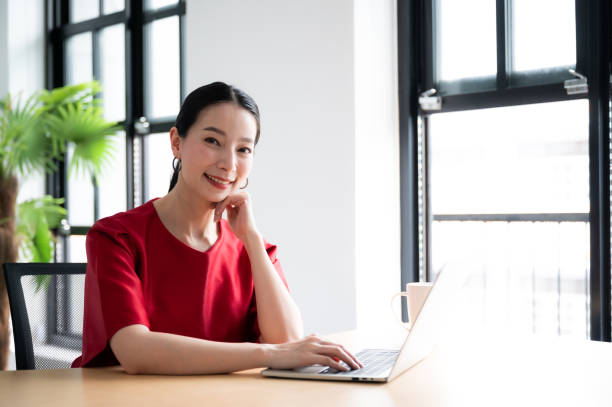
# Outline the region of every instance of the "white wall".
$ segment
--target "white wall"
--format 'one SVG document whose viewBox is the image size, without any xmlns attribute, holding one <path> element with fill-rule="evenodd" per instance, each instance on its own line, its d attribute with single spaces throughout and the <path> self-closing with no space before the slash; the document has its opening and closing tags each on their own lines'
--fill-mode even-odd
<svg viewBox="0 0 612 407">
<path fill-rule="evenodd" d="M 355 87 L 356 131 L 355 135 L 356 153 L 355 175 L 356 183 L 355 215 L 356 235 L 357 319 L 359 328 L 381 326 L 394 322 L 390 301 L 393 294 L 401 290 L 400 263 L 399 133 L 397 67 L 397 33 L 396 0 L 354 0 L 355 30 Z M 394 306 L 399 315 L 400 305 L 399 300 Z"/>
<path fill-rule="evenodd" d="M 240 1 L 188 0 L 186 19 L 186 62 L 187 90 L 219 79 L 244 89 L 258 102 L 262 115 L 262 137 L 256 151 L 254 168 L 249 185 L 258 224 L 267 239 L 279 245 L 279 254 L 293 294 L 304 315 L 306 332 L 326 333 L 355 328 L 357 324 L 357 301 L 364 310 L 370 303 L 389 314 L 387 289 L 373 293 L 369 284 L 381 277 L 374 290 L 393 282 L 396 275 L 399 289 L 399 245 L 397 229 L 399 214 L 395 123 L 396 93 L 394 59 L 392 1 L 314 0 L 287 1 L 279 0 Z M 367 33 L 356 33 L 356 20 L 360 29 L 375 31 L 376 39 L 369 42 Z M 385 202 L 386 214 L 379 215 L 373 209 L 379 207 L 381 200 Z M 357 85 L 356 74 L 365 82 L 378 78 L 376 84 Z M 382 61 L 375 64 L 366 61 L 373 51 Z M 377 11 L 371 21 L 364 13 L 370 8 Z M 357 41 L 367 43 L 367 49 L 360 50 Z M 370 313 L 363 317 L 364 322 L 377 316 Z M 368 66 L 357 70 L 357 61 Z M 375 114 L 369 119 L 357 116 Z M 385 178 L 385 182 L 377 183 L 379 177 Z"/>
<path fill-rule="evenodd" d="M 14 98 L 19 97 L 22 102 L 34 92 L 44 88 L 45 82 L 45 33 L 44 6 L 39 0 L 0 0 L 0 98 L 4 98 L 8 92 Z M 20 189 L 18 197 L 19 202 L 35 197 L 43 196 L 44 190 L 44 177 L 40 174 L 34 173 L 20 179 Z"/>
<path fill-rule="evenodd" d="M 8 91 L 8 27 L 8 3 L 4 1 L 0 1 L 0 98 L 4 98 Z"/>
<path fill-rule="evenodd" d="M 45 87 L 45 21 L 44 4 L 37 0 L 8 0 L 8 90 L 12 96 L 20 95 L 22 102 L 33 93 Z M 34 173 L 21 178 L 18 198 L 19 202 L 32 198 L 42 196 L 44 192 L 44 177 L 39 173 Z"/>
<path fill-rule="evenodd" d="M 8 13 L 8 3 L 0 0 L 0 98 L 4 98 L 8 92 Z M 11 337 L 11 342 L 8 367 L 11 371 L 15 369 L 14 345 Z"/>
<path fill-rule="evenodd" d="M 9 91 L 15 95 L 21 92 L 25 98 L 45 86 L 45 23 L 44 4 L 39 0 L 8 0 L 9 52 Z"/>
</svg>

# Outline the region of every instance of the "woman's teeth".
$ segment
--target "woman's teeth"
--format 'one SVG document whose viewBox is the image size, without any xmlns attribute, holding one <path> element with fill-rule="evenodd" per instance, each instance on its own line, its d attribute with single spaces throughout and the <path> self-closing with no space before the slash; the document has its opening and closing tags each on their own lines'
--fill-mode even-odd
<svg viewBox="0 0 612 407">
<path fill-rule="evenodd" d="M 217 178 L 213 176 L 211 176 L 205 173 L 205 176 L 214 181 L 220 184 L 222 184 L 226 185 L 231 183 L 232 182 L 226 181 L 224 181 Z"/>
</svg>

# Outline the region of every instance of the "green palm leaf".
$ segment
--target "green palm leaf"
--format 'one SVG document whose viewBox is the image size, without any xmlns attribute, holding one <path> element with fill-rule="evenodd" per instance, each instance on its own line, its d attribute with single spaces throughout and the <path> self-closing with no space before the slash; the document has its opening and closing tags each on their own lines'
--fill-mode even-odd
<svg viewBox="0 0 612 407">
<path fill-rule="evenodd" d="M 0 101 L 0 179 L 26 174 L 39 170 L 50 172 L 55 169 L 54 161 L 63 160 L 67 148 L 74 150 L 69 168 L 69 175 L 76 170 L 86 171 L 95 176 L 100 176 L 105 166 L 111 162 L 113 151 L 113 137 L 120 128 L 116 124 L 104 120 L 100 99 L 95 97 L 102 89 L 98 82 L 94 81 L 75 85 L 66 86 L 49 91 L 43 90 L 33 95 L 22 104 L 18 98 L 12 99 L 9 95 Z M 63 200 L 55 200 L 49 196 L 40 199 L 23 202 L 17 209 L 16 232 L 20 241 L 20 258 L 25 261 L 47 262 L 52 259 L 54 237 L 50 230 L 57 226 L 66 215 L 65 209 L 61 207 Z M 44 278 L 36 283 L 39 289 L 46 284 Z M 1 223 L 9 219 L 0 219 Z"/>
<path fill-rule="evenodd" d="M 40 262 L 50 262 L 53 257 L 53 249 L 54 237 L 50 230 L 57 227 L 66 215 L 66 210 L 60 205 L 65 201 L 62 199 L 57 199 L 50 196 L 45 196 L 41 198 L 29 200 L 20 204 L 17 209 L 17 218 L 16 233 L 20 240 L 20 255 L 21 261 Z M 48 276 L 35 276 L 36 287 L 36 291 L 48 286 Z"/>
<path fill-rule="evenodd" d="M 26 259 L 32 257 L 31 261 L 42 262 L 49 262 L 52 256 L 52 243 L 53 239 L 49 229 L 57 228 L 62 219 L 66 218 L 66 209 L 61 206 L 65 200 L 61 198 L 54 198 L 50 196 L 43 197 L 26 201 L 17 206 L 17 223 L 16 227 L 18 235 L 26 241 L 30 241 L 32 245 L 26 248 L 31 251 L 28 256 L 26 253 Z"/>
<path fill-rule="evenodd" d="M 9 95 L 3 102 L 3 113 L 0 123 L 0 163 L 2 175 L 13 174 L 17 172 L 26 173 L 38 168 L 49 170 L 54 168 L 50 151 L 51 141 L 45 134 L 44 128 L 40 119 L 40 114 L 37 108 L 35 97 L 30 97 L 22 106 L 17 98 L 15 103 L 11 103 Z"/>
<path fill-rule="evenodd" d="M 99 100 L 95 100 L 92 98 L 103 90 L 99 82 L 94 81 L 74 85 L 70 85 L 54 89 L 50 91 L 45 90 L 41 91 L 37 97 L 39 102 L 41 102 L 43 112 L 52 114 L 61 106 L 68 104 L 79 102 L 84 102 L 92 104 L 98 104 Z"/>
<path fill-rule="evenodd" d="M 75 151 L 70 167 L 69 173 L 76 169 L 90 172 L 94 175 L 99 174 L 111 158 L 113 152 L 111 138 L 120 128 L 115 124 L 104 120 L 100 99 L 94 98 L 102 89 L 98 81 L 94 81 L 75 85 L 66 86 L 49 91 L 45 90 L 31 96 L 22 106 L 17 99 L 13 101 L 9 96 L 0 102 L 0 177 L 27 173 L 41 169 L 49 172 L 55 169 L 54 160 L 62 160 L 67 146 L 72 145 Z"/>
<path fill-rule="evenodd" d="M 120 128 L 103 120 L 101 108 L 79 102 L 62 106 L 57 109 L 57 114 L 48 118 L 47 123 L 50 133 L 55 134 L 61 134 L 63 139 L 74 146 L 74 153 L 69 169 L 69 175 L 75 170 L 84 170 L 96 175 L 100 174 L 103 168 L 111 161 L 114 150 L 112 146 L 112 138 Z"/>
</svg>

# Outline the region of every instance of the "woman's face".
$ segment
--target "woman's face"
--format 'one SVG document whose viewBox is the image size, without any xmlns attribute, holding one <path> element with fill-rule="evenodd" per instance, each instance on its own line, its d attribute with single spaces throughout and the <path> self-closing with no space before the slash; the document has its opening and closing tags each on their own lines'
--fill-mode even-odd
<svg viewBox="0 0 612 407">
<path fill-rule="evenodd" d="M 175 156 L 181 159 L 182 168 L 179 175 L 185 187 L 200 198 L 209 202 L 220 202 L 232 192 L 244 186 L 251 169 L 255 138 L 257 130 L 256 120 L 250 112 L 234 103 L 224 102 L 209 106 L 200 112 L 196 121 L 190 128 L 185 138 L 179 137 L 174 127 L 171 131 L 171 138 L 172 148 Z"/>
</svg>

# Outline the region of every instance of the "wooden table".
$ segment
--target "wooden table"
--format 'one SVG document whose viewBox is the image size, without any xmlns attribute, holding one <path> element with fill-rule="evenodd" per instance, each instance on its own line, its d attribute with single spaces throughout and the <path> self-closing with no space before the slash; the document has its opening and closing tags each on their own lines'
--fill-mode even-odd
<svg viewBox="0 0 612 407">
<path fill-rule="evenodd" d="M 197 376 L 129 376 L 119 368 L 76 369 L 0 372 L 0 406 L 184 406 L 192 405 L 211 406 L 223 405 L 242 406 L 372 406 L 379 407 L 396 405 L 407 406 L 544 406 L 548 405 L 589 406 L 612 406 L 612 344 L 562 339 L 507 338 L 485 337 L 471 338 L 466 336 L 445 341 L 426 359 L 392 382 L 387 384 L 313 381 L 263 378 L 258 369 L 227 375 Z M 354 348 L 364 346 L 395 346 L 401 341 L 401 333 L 379 335 L 353 331 L 329 336 Z"/>
</svg>

